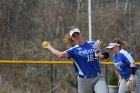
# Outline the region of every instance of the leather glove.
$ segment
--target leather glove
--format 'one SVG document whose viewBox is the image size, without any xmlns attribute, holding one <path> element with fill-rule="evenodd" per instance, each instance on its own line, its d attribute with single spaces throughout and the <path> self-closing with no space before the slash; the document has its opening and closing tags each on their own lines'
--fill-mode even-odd
<svg viewBox="0 0 140 93">
<path fill-rule="evenodd" d="M 93 46 L 94 50 L 96 55 L 99 55 L 101 52 L 100 47 L 102 43 L 100 40 L 97 40 Z"/>
</svg>

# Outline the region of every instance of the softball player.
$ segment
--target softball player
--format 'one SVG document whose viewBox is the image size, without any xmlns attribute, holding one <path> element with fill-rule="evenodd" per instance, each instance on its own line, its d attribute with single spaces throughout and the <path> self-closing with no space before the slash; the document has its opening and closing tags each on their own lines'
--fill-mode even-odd
<svg viewBox="0 0 140 93">
<path fill-rule="evenodd" d="M 113 58 L 114 65 L 117 70 L 119 74 L 119 80 L 118 85 L 119 83 L 119 89 L 118 93 L 124 93 L 128 92 L 135 93 L 140 93 L 140 71 L 135 64 L 134 59 L 132 57 L 131 53 L 127 52 L 126 50 L 122 49 L 122 45 L 123 46 L 127 45 L 127 43 L 123 41 L 119 38 L 115 38 L 113 41 L 113 43 L 110 43 L 108 47 L 107 47 L 110 51 L 114 53 Z"/>
<path fill-rule="evenodd" d="M 78 93 L 108 93 L 108 88 L 107 86 L 104 78 L 102 74 L 101 76 L 100 64 L 98 60 L 95 56 L 95 51 L 94 53 L 93 45 L 96 43 L 93 41 L 86 41 L 86 43 L 83 39 L 82 34 L 81 34 L 79 29 L 77 28 L 72 28 L 69 33 L 65 36 L 65 40 L 68 41 L 69 41 L 69 43 L 72 47 L 69 49 L 65 51 L 61 52 L 55 49 L 49 44 L 48 46 L 44 46 L 44 48 L 46 48 L 51 51 L 54 55 L 60 58 L 68 58 L 68 59 L 72 58 L 73 60 L 75 71 L 77 75 L 78 81 Z M 109 55 L 107 52 L 98 56 L 99 58 L 103 58 L 104 59 L 109 57 Z"/>
</svg>

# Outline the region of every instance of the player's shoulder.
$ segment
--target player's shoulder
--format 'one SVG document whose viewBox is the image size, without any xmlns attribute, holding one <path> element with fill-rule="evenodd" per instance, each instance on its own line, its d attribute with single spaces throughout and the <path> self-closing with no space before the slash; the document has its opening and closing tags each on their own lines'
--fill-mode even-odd
<svg viewBox="0 0 140 93">
<path fill-rule="evenodd" d="M 74 45 L 74 46 L 68 49 L 68 50 L 72 50 L 80 46 L 78 45 Z"/>
<path fill-rule="evenodd" d="M 127 56 L 128 56 L 132 55 L 127 51 L 123 49 L 121 49 L 120 52 L 120 54 Z"/>
<path fill-rule="evenodd" d="M 88 43 L 95 43 L 95 41 L 85 41 Z"/>
<path fill-rule="evenodd" d="M 95 44 L 95 41 L 85 41 L 90 44 Z"/>
<path fill-rule="evenodd" d="M 129 53 L 125 50 L 123 49 L 122 49 L 121 48 L 120 53 L 125 54 Z"/>
</svg>

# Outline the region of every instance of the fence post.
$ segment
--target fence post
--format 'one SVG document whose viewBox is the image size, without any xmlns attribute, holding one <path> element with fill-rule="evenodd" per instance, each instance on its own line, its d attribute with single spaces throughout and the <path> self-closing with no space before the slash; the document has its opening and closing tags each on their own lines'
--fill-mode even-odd
<svg viewBox="0 0 140 93">
<path fill-rule="evenodd" d="M 105 67 L 105 71 L 106 77 L 106 82 L 108 82 L 108 77 L 107 79 L 108 73 L 107 72 L 108 68 L 107 70 L 108 67 L 106 63 Z"/>
<path fill-rule="evenodd" d="M 51 64 L 51 93 L 53 93 L 53 64 Z"/>
</svg>

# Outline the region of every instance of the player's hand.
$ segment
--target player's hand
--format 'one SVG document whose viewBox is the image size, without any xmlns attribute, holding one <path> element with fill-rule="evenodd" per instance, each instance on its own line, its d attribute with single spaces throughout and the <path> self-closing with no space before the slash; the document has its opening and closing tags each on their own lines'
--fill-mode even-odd
<svg viewBox="0 0 140 93">
<path fill-rule="evenodd" d="M 133 75 L 131 75 L 128 81 L 127 81 L 125 90 L 128 91 L 134 91 L 136 88 L 136 77 Z"/>
<path fill-rule="evenodd" d="M 121 81 L 121 79 L 119 79 L 118 83 L 118 87 L 120 85 Z"/>
<path fill-rule="evenodd" d="M 51 44 L 47 41 L 44 41 L 42 44 L 43 49 L 44 48 L 48 48 L 50 45 Z"/>
</svg>

